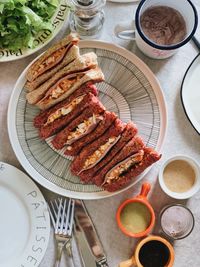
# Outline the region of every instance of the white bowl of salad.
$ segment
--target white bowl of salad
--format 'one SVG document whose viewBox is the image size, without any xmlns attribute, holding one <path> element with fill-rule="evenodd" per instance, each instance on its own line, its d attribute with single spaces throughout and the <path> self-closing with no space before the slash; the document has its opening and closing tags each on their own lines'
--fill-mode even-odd
<svg viewBox="0 0 200 267">
<path fill-rule="evenodd" d="M 57 34 L 61 29 L 63 25 L 68 17 L 70 9 L 69 5 L 67 4 L 67 0 L 8 0 L 0 3 L 0 62 L 4 62 L 14 60 L 16 60 L 29 55 L 37 51 L 43 47 L 51 41 Z"/>
</svg>

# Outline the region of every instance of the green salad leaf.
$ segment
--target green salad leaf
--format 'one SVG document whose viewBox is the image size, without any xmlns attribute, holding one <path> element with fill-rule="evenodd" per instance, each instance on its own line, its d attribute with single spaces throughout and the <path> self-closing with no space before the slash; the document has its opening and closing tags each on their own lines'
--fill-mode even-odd
<svg viewBox="0 0 200 267">
<path fill-rule="evenodd" d="M 0 0 L 0 48 L 5 48 L 15 50 L 25 47 L 34 48 L 34 38 L 40 31 L 45 30 L 54 30 L 50 20 L 59 4 L 59 0 Z"/>
</svg>

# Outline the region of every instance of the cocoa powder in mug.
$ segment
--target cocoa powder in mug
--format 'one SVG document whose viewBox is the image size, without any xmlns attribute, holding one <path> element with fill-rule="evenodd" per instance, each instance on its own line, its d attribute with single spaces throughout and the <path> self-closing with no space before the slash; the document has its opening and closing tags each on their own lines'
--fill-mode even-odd
<svg viewBox="0 0 200 267">
<path fill-rule="evenodd" d="M 153 42 L 160 45 L 173 45 L 179 43 L 185 38 L 186 34 L 186 24 L 183 17 L 180 13 L 180 12 L 170 7 L 166 6 L 154 6 L 145 10 L 141 17 L 140 21 L 142 30 L 145 36 Z"/>
</svg>

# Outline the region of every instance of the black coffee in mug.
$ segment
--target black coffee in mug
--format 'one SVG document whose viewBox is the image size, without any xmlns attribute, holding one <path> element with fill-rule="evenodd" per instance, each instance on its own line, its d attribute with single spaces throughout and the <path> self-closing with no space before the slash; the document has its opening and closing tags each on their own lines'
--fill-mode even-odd
<svg viewBox="0 0 200 267">
<path fill-rule="evenodd" d="M 168 247 L 160 241 L 153 240 L 144 244 L 141 248 L 139 254 L 139 259 L 141 264 L 145 267 L 165 267 L 169 260 L 170 254 Z"/>
</svg>

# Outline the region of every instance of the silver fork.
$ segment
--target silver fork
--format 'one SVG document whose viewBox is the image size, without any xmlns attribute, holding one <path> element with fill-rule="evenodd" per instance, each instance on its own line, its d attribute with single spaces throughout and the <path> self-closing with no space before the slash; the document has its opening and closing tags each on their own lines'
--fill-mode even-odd
<svg viewBox="0 0 200 267">
<path fill-rule="evenodd" d="M 64 199 L 64 201 L 61 197 L 60 199 L 52 201 L 50 201 L 49 210 L 50 215 L 53 226 L 54 227 L 55 237 L 57 244 L 57 251 L 56 256 L 55 267 L 59 267 L 62 254 L 63 248 L 67 245 L 68 250 L 71 257 L 71 241 L 72 233 L 74 218 L 74 210 L 75 202 L 73 199 L 69 199 L 68 203 L 67 204 L 67 199 Z"/>
</svg>

